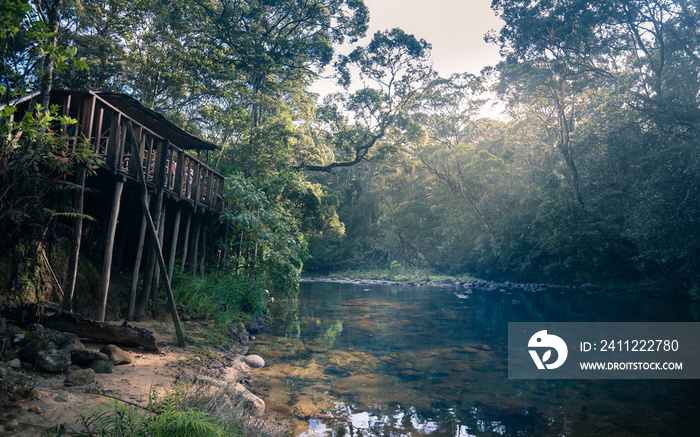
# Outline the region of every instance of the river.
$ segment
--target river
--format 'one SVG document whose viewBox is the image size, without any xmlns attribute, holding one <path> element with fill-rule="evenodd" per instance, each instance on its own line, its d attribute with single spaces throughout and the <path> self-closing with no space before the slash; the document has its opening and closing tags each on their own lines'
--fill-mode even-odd
<svg viewBox="0 0 700 437">
<path fill-rule="evenodd" d="M 254 374 L 253 391 L 264 399 L 268 410 L 279 420 L 288 420 L 293 436 L 453 436 L 671 436 L 700 435 L 700 380 L 525 380 L 507 379 L 507 322 L 593 322 L 658 321 L 693 322 L 700 320 L 700 305 L 685 302 L 553 288 L 534 290 L 520 288 L 408 287 L 305 282 L 297 299 L 278 299 L 272 306 L 273 318 L 272 329 L 251 342 L 251 351 L 264 357 L 268 365 Z"/>
</svg>

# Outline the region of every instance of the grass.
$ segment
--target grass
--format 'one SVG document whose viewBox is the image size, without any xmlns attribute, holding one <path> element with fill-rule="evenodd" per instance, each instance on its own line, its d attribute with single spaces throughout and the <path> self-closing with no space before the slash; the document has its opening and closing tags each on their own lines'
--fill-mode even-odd
<svg viewBox="0 0 700 437">
<path fill-rule="evenodd" d="M 80 437 L 117 436 L 148 437 L 164 436 L 173 437 L 280 437 L 285 435 L 284 427 L 273 424 L 268 424 L 251 403 L 249 398 L 229 386 L 221 388 L 199 383 L 191 386 L 182 386 L 166 394 L 165 398 L 159 402 L 154 391 L 149 398 L 148 406 L 144 407 L 117 400 L 106 402 L 96 407 L 85 410 L 79 415 L 84 431 L 67 430 L 66 425 L 58 425 L 46 430 L 44 436 L 61 436 L 69 432 Z"/>
<path fill-rule="evenodd" d="M 195 319 L 213 321 L 202 333 L 205 344 L 231 346 L 235 340 L 231 334 L 231 329 L 234 325 L 250 321 L 253 316 L 259 316 L 267 313 L 267 303 L 268 297 L 265 289 L 261 284 L 248 281 L 241 277 L 223 275 L 216 272 L 202 278 L 188 276 L 177 278 L 174 282 L 173 291 L 176 299 Z"/>
</svg>

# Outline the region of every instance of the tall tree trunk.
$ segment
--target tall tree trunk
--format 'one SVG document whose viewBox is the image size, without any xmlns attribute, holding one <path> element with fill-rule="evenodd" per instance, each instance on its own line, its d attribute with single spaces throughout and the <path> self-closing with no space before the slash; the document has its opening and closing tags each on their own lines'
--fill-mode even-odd
<svg viewBox="0 0 700 437">
<path fill-rule="evenodd" d="M 41 70 L 39 80 L 39 97 L 38 102 L 45 110 L 49 107 L 51 90 L 52 88 L 53 74 L 55 59 L 53 53 L 50 52 L 45 55 L 41 61 Z M 53 49 L 57 46 L 61 7 L 62 7 L 62 0 L 41 0 L 40 7 L 43 18 L 46 22 L 49 31 L 53 35 L 48 39 L 48 43 Z"/>
</svg>

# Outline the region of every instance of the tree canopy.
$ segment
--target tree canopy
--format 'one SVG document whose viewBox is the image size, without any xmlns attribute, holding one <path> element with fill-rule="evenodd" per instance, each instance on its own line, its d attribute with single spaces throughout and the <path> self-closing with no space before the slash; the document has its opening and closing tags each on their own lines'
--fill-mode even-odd
<svg viewBox="0 0 700 437">
<path fill-rule="evenodd" d="M 700 293 L 700 191 L 700 18 L 697 3 L 689 0 L 555 1 L 492 0 L 492 8 L 505 24 L 485 38 L 499 46 L 503 59 L 477 76 L 464 73 L 442 78 L 431 66 L 431 43 L 398 29 L 378 31 L 363 45 L 359 45 L 368 28 L 369 12 L 362 0 L 184 0 L 176 3 L 150 0 L 68 0 L 36 3 L 2 0 L 2 101 L 46 87 L 45 79 L 62 88 L 105 89 L 129 94 L 182 127 L 221 146 L 210 162 L 229 179 L 229 209 L 221 219 L 232 235 L 228 245 L 231 269 L 298 271 L 304 258 L 308 267 L 323 271 L 378 266 L 428 267 L 443 272 L 527 281 L 596 282 L 606 285 L 665 287 L 678 292 Z M 313 81 L 330 70 L 344 90 L 319 98 L 308 90 Z M 490 101 L 507 107 L 499 118 L 489 118 L 480 111 Z M 342 53 L 339 45 L 350 42 L 354 46 Z"/>
</svg>

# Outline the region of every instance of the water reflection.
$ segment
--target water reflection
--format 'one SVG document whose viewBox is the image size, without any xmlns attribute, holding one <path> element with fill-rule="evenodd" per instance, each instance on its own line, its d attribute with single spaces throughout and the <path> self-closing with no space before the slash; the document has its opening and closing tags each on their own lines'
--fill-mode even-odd
<svg viewBox="0 0 700 437">
<path fill-rule="evenodd" d="M 631 297 L 590 294 L 569 290 L 528 291 L 520 289 L 487 290 L 469 289 L 375 287 L 368 291 L 356 286 L 332 284 L 304 284 L 299 300 L 276 301 L 274 332 L 259 336 L 251 350 L 265 357 L 268 365 L 257 373 L 253 389 L 264 398 L 269 411 L 294 421 L 294 435 L 431 436 L 477 436 L 488 435 L 543 436 L 638 435 L 694 435 L 700 424 L 700 403 L 694 394 L 700 386 L 699 381 L 595 381 L 507 380 L 507 321 L 697 321 L 698 306 Z"/>
</svg>

